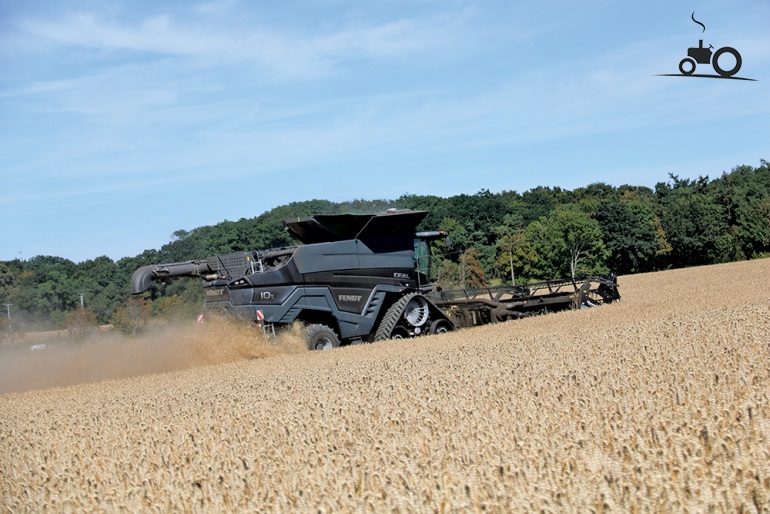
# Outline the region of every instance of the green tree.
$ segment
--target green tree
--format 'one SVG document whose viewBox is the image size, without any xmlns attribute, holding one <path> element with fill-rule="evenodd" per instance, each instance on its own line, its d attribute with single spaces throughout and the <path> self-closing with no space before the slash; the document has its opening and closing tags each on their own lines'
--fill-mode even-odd
<svg viewBox="0 0 770 514">
<path fill-rule="evenodd" d="M 0 299 L 5 299 L 8 295 L 14 284 L 14 275 L 13 271 L 11 267 L 7 262 L 0 261 Z"/>
<path fill-rule="evenodd" d="M 644 271 L 650 271 L 654 265 L 656 253 L 658 249 L 656 228 L 654 221 L 654 213 L 645 205 L 639 202 L 629 203 L 609 203 L 599 209 L 596 216 L 602 231 L 605 244 L 608 252 L 607 263 L 610 269 L 619 274 L 634 273 Z"/>
<path fill-rule="evenodd" d="M 515 286 L 517 273 L 521 277 L 521 275 L 528 276 L 531 271 L 533 266 L 537 263 L 538 258 L 534 248 L 528 239 L 523 229 L 512 230 L 502 226 L 497 229 L 499 235 L 495 245 L 496 251 L 496 264 L 499 269 L 505 269 L 506 274 L 510 273 L 511 284 Z"/>
<path fill-rule="evenodd" d="M 180 262 L 197 259 L 203 259 L 207 257 L 204 249 L 201 243 L 201 238 L 195 236 L 195 231 L 177 230 L 172 235 L 171 241 L 160 248 L 160 253 L 164 262 Z"/>
<path fill-rule="evenodd" d="M 672 247 L 668 255 L 671 263 L 674 267 L 683 267 L 718 263 L 730 260 L 731 250 L 734 246 L 725 211 L 708 192 L 708 177 L 700 177 L 696 181 L 680 180 L 676 175 L 670 175 L 674 184 L 660 183 L 656 185 L 656 193 L 660 199 L 661 219 L 666 238 Z"/>
<path fill-rule="evenodd" d="M 525 192 L 521 196 L 521 214 L 525 224 L 529 225 L 531 223 L 549 215 L 556 209 L 557 205 L 562 205 L 573 201 L 573 196 L 571 192 L 562 189 L 558 187 L 554 188 L 546 187 L 537 187 Z"/>
<path fill-rule="evenodd" d="M 436 282 L 437 284 L 447 288 L 463 287 L 463 275 L 460 264 L 448 259 L 443 259 L 440 264 L 438 275 Z"/>
<path fill-rule="evenodd" d="M 579 188 L 573 191 L 574 201 L 583 206 L 585 211 L 593 215 L 607 206 L 619 203 L 620 199 L 620 192 L 610 185 L 602 182 L 597 182 L 582 188 Z"/>
<path fill-rule="evenodd" d="M 733 259 L 752 258 L 770 252 L 770 170 L 766 161 L 762 161 L 762 166 L 756 169 L 749 166 L 739 166 L 709 184 L 709 195 L 722 207 L 735 244 Z"/>
<path fill-rule="evenodd" d="M 526 230 L 527 237 L 532 241 L 538 256 L 538 268 L 543 278 L 558 278 L 568 276 L 575 278 L 578 273 L 605 271 L 605 260 L 607 256 L 607 250 L 602 239 L 602 233 L 598 222 L 591 218 L 578 207 L 573 205 L 558 206 L 553 216 L 531 223 Z"/>
<path fill-rule="evenodd" d="M 92 260 L 87 260 L 76 265 L 76 269 L 72 278 L 72 282 L 76 291 L 79 300 L 79 295 L 83 294 L 85 303 L 96 316 L 99 323 L 107 323 L 116 309 L 121 305 L 125 296 L 127 284 L 118 265 L 105 255 Z"/>
<path fill-rule="evenodd" d="M 79 293 L 73 280 L 77 269 L 75 263 L 69 260 L 53 256 L 37 256 L 23 262 L 21 270 L 13 278 L 14 285 L 9 301 L 15 304 L 17 311 L 26 317 L 35 319 L 32 326 L 39 329 L 61 327 L 64 319 L 65 313 L 79 306 Z"/>
<path fill-rule="evenodd" d="M 506 205 L 499 196 L 492 194 L 489 190 L 483 189 L 474 195 L 460 195 L 449 198 L 452 212 L 451 216 L 463 226 L 471 237 L 473 243 L 487 245 L 492 243 L 492 230 L 509 211 Z"/>
<path fill-rule="evenodd" d="M 471 237 L 464 225 L 463 225 L 453 217 L 446 217 L 440 222 L 439 229 L 444 231 L 448 236 L 450 241 L 451 247 L 450 253 L 454 253 L 456 255 L 460 255 L 471 245 Z"/>
</svg>

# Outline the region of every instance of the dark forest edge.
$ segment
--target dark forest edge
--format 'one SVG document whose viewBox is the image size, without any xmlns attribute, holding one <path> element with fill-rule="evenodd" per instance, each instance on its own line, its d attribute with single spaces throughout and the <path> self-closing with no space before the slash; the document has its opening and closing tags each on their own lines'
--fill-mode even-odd
<svg viewBox="0 0 770 514">
<path fill-rule="evenodd" d="M 669 181 L 656 184 L 654 188 L 596 183 L 570 191 L 561 188 L 538 187 L 520 194 L 514 190 L 495 193 L 483 189 L 472 195 L 463 194 L 446 198 L 429 195 L 405 194 L 395 200 L 356 200 L 337 203 L 324 200 L 303 201 L 280 206 L 253 217 L 173 232 L 169 244 L 115 261 L 105 256 L 78 263 L 56 256 L 38 256 L 25 260 L 0 261 L 0 341 L 33 330 L 67 329 L 78 336 L 99 324 L 111 324 L 125 332 L 136 332 L 151 318 L 193 320 L 202 305 L 202 290 L 197 280 L 179 280 L 155 286 L 142 297 L 129 298 L 129 280 L 135 269 L 149 264 L 184 261 L 237 251 L 274 248 L 296 244 L 284 229 L 283 219 L 320 214 L 367 214 L 394 208 L 431 211 L 418 230 L 446 230 L 451 238 L 451 247 L 437 247 L 436 281 L 451 286 L 482 287 L 489 284 L 516 283 L 614 271 L 619 275 L 770 257 L 770 163 L 761 159 L 759 167 L 739 166 L 717 178 L 682 179 L 672 174 Z"/>
</svg>

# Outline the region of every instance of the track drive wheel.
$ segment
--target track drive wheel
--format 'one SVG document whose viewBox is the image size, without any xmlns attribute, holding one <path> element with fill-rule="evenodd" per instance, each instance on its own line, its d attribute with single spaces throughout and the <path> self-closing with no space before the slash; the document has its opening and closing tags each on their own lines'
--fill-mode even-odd
<svg viewBox="0 0 770 514">
<path fill-rule="evenodd" d="M 413 295 L 406 304 L 404 311 L 404 318 L 411 327 L 421 327 L 428 320 L 429 314 L 429 307 L 428 300 L 424 297 L 420 295 Z"/>
<path fill-rule="evenodd" d="M 309 350 L 326 350 L 339 347 L 340 343 L 339 339 L 333 330 L 325 325 L 319 324 L 313 324 L 306 327 L 305 337 L 306 343 Z"/>
</svg>

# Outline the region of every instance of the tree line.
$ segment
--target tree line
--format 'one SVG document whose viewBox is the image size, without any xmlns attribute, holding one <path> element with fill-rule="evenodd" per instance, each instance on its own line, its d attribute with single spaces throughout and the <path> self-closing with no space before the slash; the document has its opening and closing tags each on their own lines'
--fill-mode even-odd
<svg viewBox="0 0 770 514">
<path fill-rule="evenodd" d="M 418 230 L 446 230 L 452 244 L 435 246 L 434 279 L 447 286 L 482 287 L 494 283 L 520 284 L 528 281 L 612 272 L 620 275 L 743 260 L 770 256 L 770 165 L 763 159 L 759 167 L 739 166 L 717 178 L 682 179 L 674 175 L 652 187 L 595 183 L 571 191 L 557 187 L 537 187 L 526 192 L 504 191 L 495 194 L 487 190 L 444 198 L 438 196 L 405 194 L 395 200 L 303 201 L 277 207 L 255 217 L 173 232 L 168 244 L 116 261 L 104 256 L 78 263 L 56 256 L 38 256 L 25 260 L 0 261 L 0 301 L 5 309 L 0 314 L 0 332 L 21 328 L 35 330 L 110 323 L 126 331 L 136 331 L 135 320 L 150 316 L 191 318 L 200 308 L 203 293 L 197 280 L 179 280 L 154 286 L 143 298 L 129 298 L 128 285 L 132 273 L 143 265 L 201 259 L 223 253 L 296 245 L 284 228 L 283 219 L 320 214 L 372 213 L 394 208 L 430 211 Z"/>
</svg>

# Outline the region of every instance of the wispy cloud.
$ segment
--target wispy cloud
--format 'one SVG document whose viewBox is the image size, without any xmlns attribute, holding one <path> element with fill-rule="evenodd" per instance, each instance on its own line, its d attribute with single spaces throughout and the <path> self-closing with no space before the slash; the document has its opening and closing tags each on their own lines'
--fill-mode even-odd
<svg viewBox="0 0 770 514">
<path fill-rule="evenodd" d="M 86 12 L 71 14 L 59 19 L 28 18 L 18 23 L 24 34 L 64 45 L 88 49 L 100 55 L 107 51 L 132 53 L 197 60 L 220 66 L 224 63 L 239 63 L 265 70 L 279 79 L 325 76 L 339 63 L 349 59 L 411 56 L 451 44 L 469 15 L 469 10 L 420 18 L 405 18 L 373 23 L 361 22 L 310 32 L 289 26 L 278 28 L 255 24 L 248 27 L 238 24 L 234 27 L 224 23 L 211 24 L 200 21 L 177 20 L 167 13 L 149 16 L 134 23 L 112 19 L 101 14 Z M 221 7 L 217 5 L 198 6 L 204 12 Z"/>
<path fill-rule="evenodd" d="M 190 55 L 220 51 L 228 46 L 224 38 L 192 28 L 182 28 L 174 24 L 168 15 L 157 15 L 146 18 L 137 26 L 129 26 L 106 20 L 102 20 L 94 13 L 80 13 L 67 16 L 63 20 L 49 21 L 38 19 L 29 19 L 21 22 L 21 28 L 30 34 L 62 43 L 97 49 L 119 49 L 158 53 L 170 55 Z"/>
</svg>

